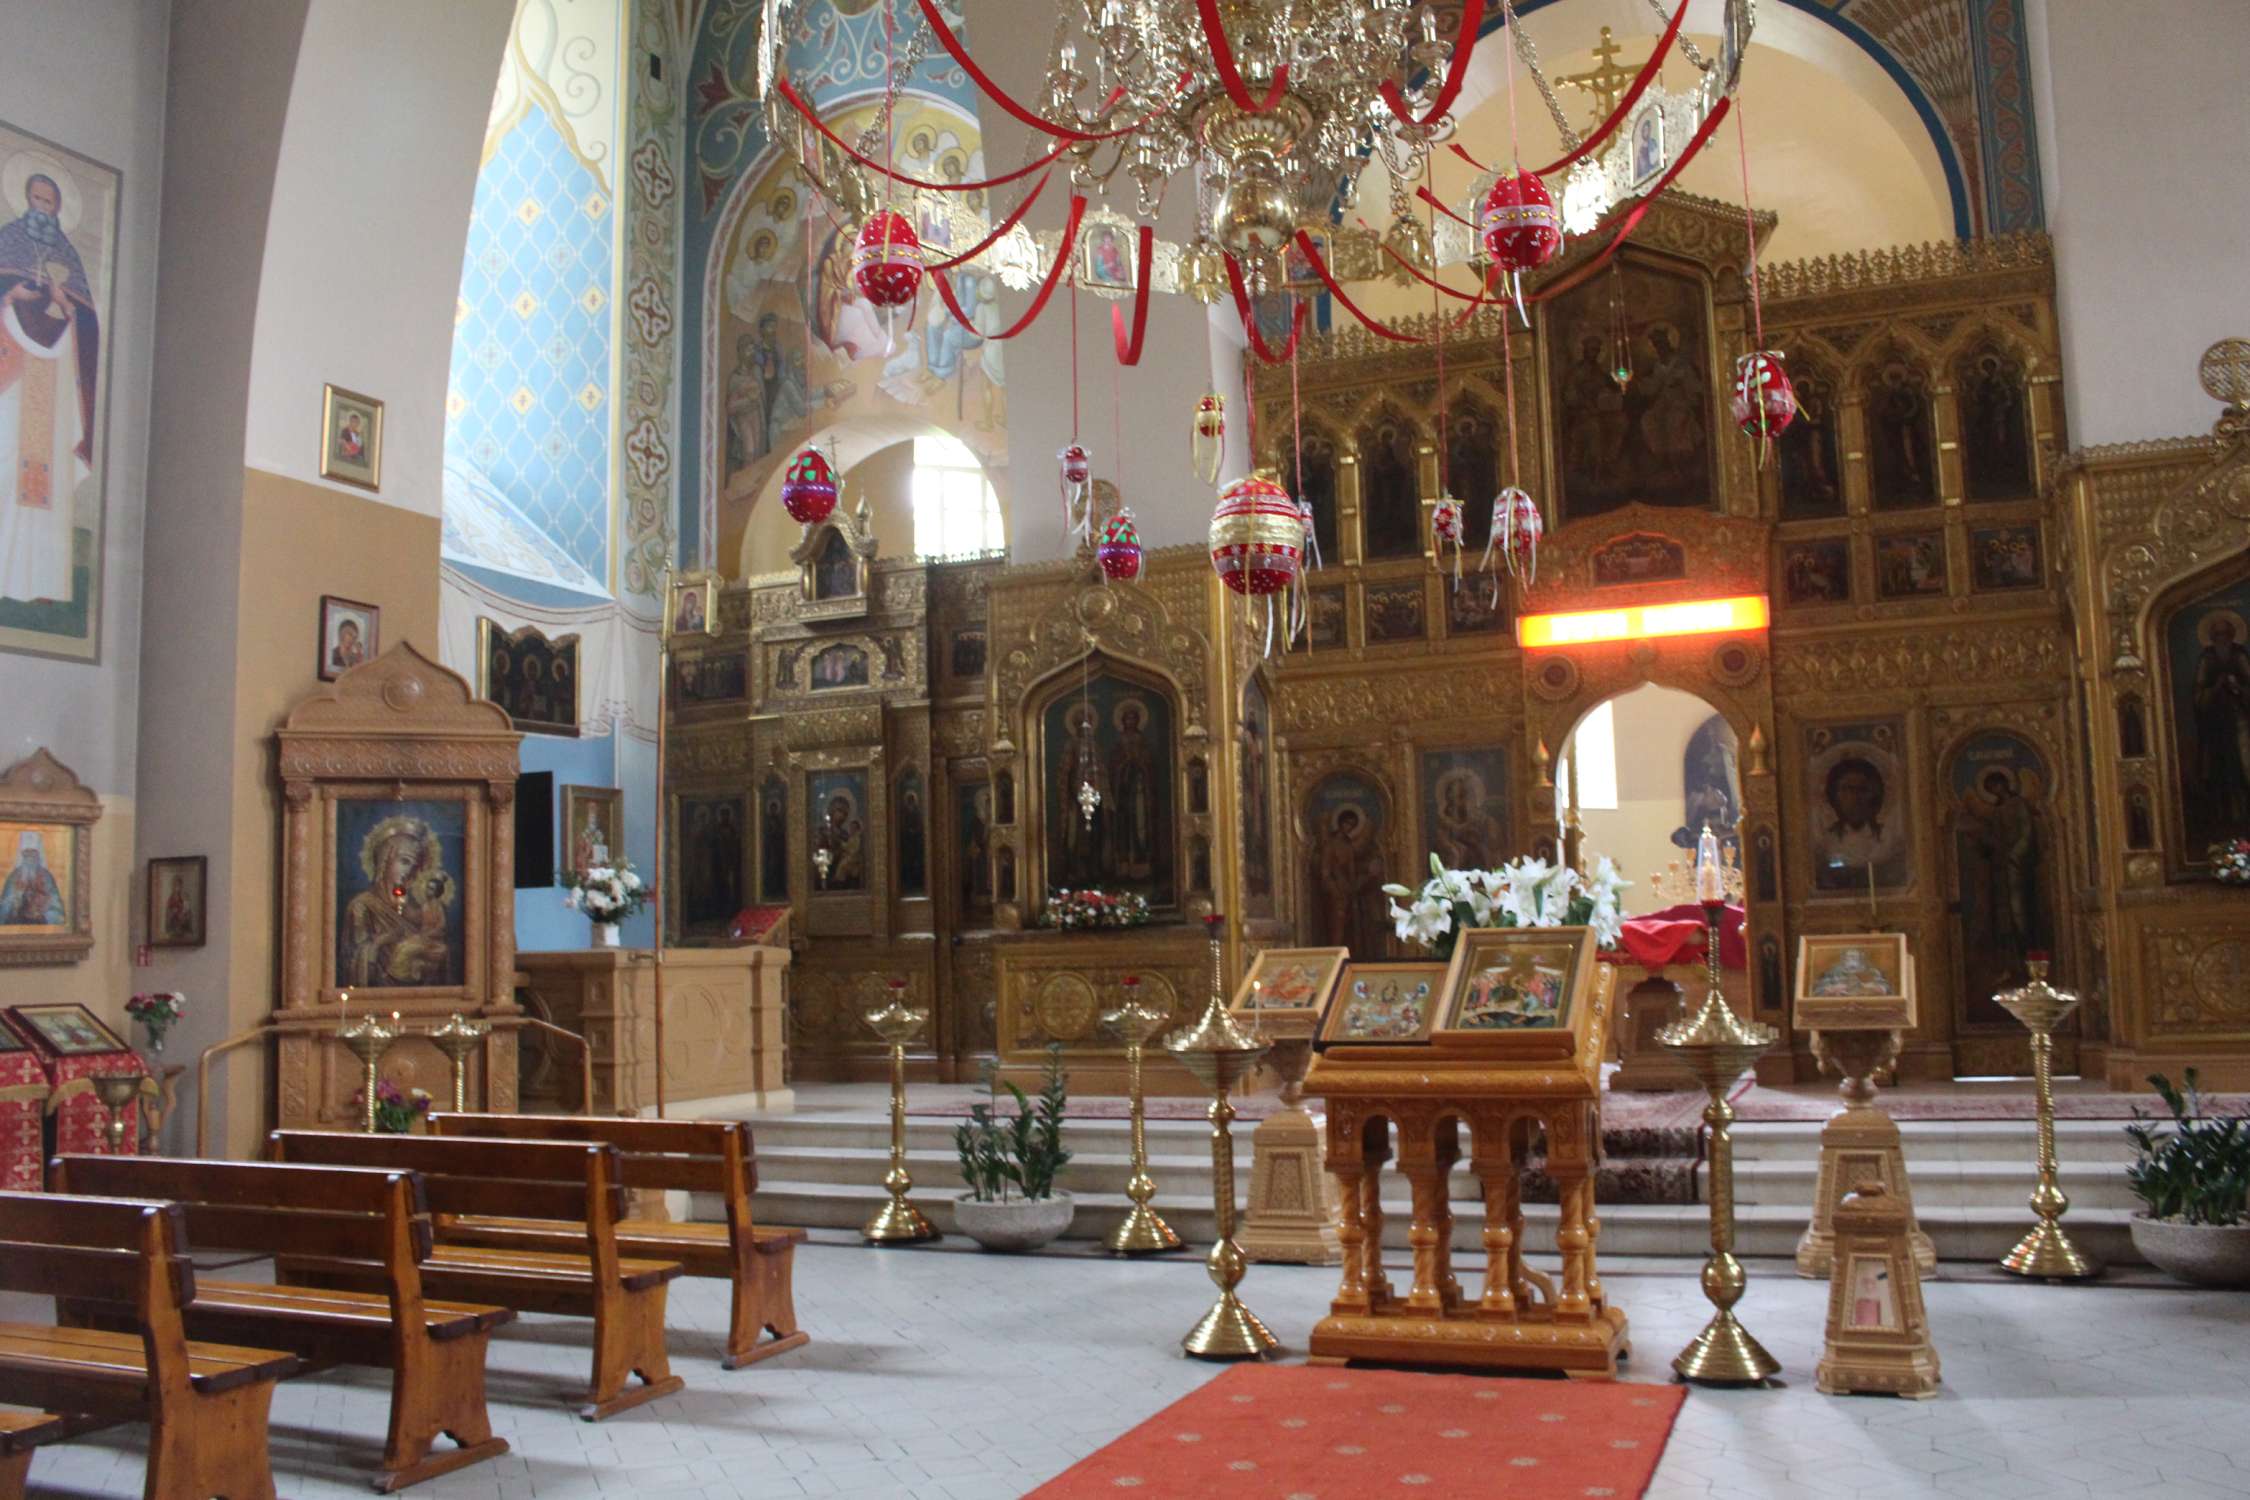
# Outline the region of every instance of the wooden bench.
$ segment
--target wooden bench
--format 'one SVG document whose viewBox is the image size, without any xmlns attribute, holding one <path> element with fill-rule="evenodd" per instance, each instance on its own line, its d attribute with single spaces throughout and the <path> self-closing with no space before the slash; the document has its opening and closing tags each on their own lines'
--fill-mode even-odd
<svg viewBox="0 0 2250 1500">
<path fill-rule="evenodd" d="M 28 1470 L 33 1449 L 42 1444 L 60 1439 L 65 1435 L 65 1423 L 50 1413 L 8 1411 L 0 1413 L 0 1500 L 24 1500 Z"/>
<path fill-rule="evenodd" d="M 435 1246 L 422 1181 L 406 1171 L 66 1154 L 53 1162 L 50 1180 L 59 1191 L 174 1200 L 185 1210 L 189 1242 L 200 1251 L 244 1251 L 288 1257 L 299 1266 L 339 1263 L 382 1270 L 381 1291 L 302 1288 L 203 1277 L 184 1318 L 188 1333 L 200 1339 L 292 1350 L 311 1366 L 354 1365 L 390 1369 L 393 1375 L 390 1420 L 378 1489 L 387 1493 L 508 1451 L 508 1442 L 493 1435 L 486 1402 L 485 1369 L 491 1330 L 515 1317 L 506 1307 L 430 1301 L 423 1295 L 422 1264 Z M 432 1453 L 440 1435 L 458 1446 Z"/>
<path fill-rule="evenodd" d="M 430 1130 L 441 1136 L 503 1137 L 607 1143 L 619 1151 L 623 1182 L 632 1189 L 704 1192 L 720 1197 L 726 1218 L 718 1223 L 625 1220 L 617 1228 L 623 1253 L 679 1260 L 690 1276 L 731 1282 L 732 1307 L 723 1368 L 738 1369 L 809 1342 L 794 1313 L 792 1279 L 794 1248 L 808 1237 L 802 1228 L 755 1225 L 749 1200 L 756 1186 L 754 1143 L 746 1122 L 444 1113 L 430 1116 Z M 440 1241 L 531 1249 L 561 1249 L 564 1231 L 551 1224 L 481 1215 L 439 1221 Z"/>
<path fill-rule="evenodd" d="M 669 1371 L 663 1320 L 668 1284 L 683 1272 L 679 1262 L 624 1256 L 615 1231 L 625 1204 L 617 1153 L 606 1145 L 532 1140 L 489 1140 L 282 1130 L 269 1136 L 269 1154 L 277 1161 L 324 1165 L 378 1166 L 421 1173 L 429 1207 L 437 1215 L 493 1214 L 569 1225 L 569 1252 L 438 1244 L 422 1267 L 424 1290 L 441 1297 L 594 1320 L 594 1341 L 589 1391 L 578 1409 L 582 1419 L 598 1420 L 683 1388 L 684 1381 Z M 293 1284 L 369 1289 L 373 1276 L 346 1266 L 303 1266 L 291 1258 L 277 1261 L 277 1274 Z"/>
<path fill-rule="evenodd" d="M 299 1368 L 298 1357 L 281 1351 L 188 1341 L 181 1314 L 195 1299 L 195 1277 L 186 1253 L 183 1215 L 174 1206 L 154 1201 L 0 1192 L 0 1291 L 108 1304 L 129 1311 L 135 1330 L 119 1332 L 24 1323 L 0 1323 L 0 1401 L 68 1415 L 68 1431 L 145 1420 L 151 1425 L 144 1491 L 145 1500 L 274 1500 L 267 1441 L 267 1423 L 274 1383 Z"/>
</svg>

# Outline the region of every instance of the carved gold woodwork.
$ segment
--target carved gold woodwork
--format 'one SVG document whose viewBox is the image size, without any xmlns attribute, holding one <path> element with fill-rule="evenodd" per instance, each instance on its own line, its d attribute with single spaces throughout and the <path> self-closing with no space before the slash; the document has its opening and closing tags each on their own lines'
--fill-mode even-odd
<svg viewBox="0 0 2250 1500">
<path fill-rule="evenodd" d="M 1003 1075 L 1027 1084 L 1037 1079 L 1050 1044 L 1061 1043 L 1074 1092 L 1124 1093 L 1126 1078 L 1124 1039 L 1105 1026 L 1101 1018 L 1128 998 L 1122 979 L 1137 975 L 1136 996 L 1147 1007 L 1168 1012 L 1175 1024 L 1191 1021 L 1208 998 L 1210 983 L 1209 945 L 1200 927 L 1168 925 L 1113 932 L 1032 935 L 996 940 L 992 946 L 999 1054 Z M 1152 1095 L 1199 1096 L 1206 1091 L 1187 1071 L 1163 1060 L 1159 1031 L 1146 1052 L 1144 1091 Z"/>
<path fill-rule="evenodd" d="M 285 1127 L 350 1128 L 360 1065 L 334 1041 L 343 989 L 353 986 L 351 1013 L 397 1010 L 411 1031 L 426 1031 L 454 1012 L 483 1016 L 515 1014 L 513 818 L 520 738 L 498 706 L 476 699 L 466 680 L 401 643 L 297 703 L 276 733 L 282 798 L 280 991 L 271 1022 L 279 1028 L 275 1123 Z M 454 804 L 462 827 L 458 936 L 458 983 L 358 983 L 340 963 L 338 921 L 354 894 L 338 885 L 361 869 L 362 850 L 338 848 L 338 805 L 361 800 Z M 385 1063 L 385 1078 L 437 1092 L 446 1084 L 447 1065 L 434 1047 L 401 1045 Z M 512 1109 L 516 1100 L 516 1032 L 495 1030 L 484 1046 L 492 1110 Z M 426 887 L 419 899 L 441 909 L 446 893 Z M 371 875 L 364 896 L 381 900 Z"/>
<path fill-rule="evenodd" d="M 87 956 L 93 949 L 94 826 L 103 813 L 99 796 L 43 747 L 0 773 L 0 819 L 43 829 L 43 868 L 51 876 L 59 869 L 58 893 L 63 898 L 64 920 L 49 933 L 29 924 L 0 939 L 0 965 L 74 964 Z M 31 833 L 12 837 L 0 854 L 11 874 L 23 858 Z M 44 843 L 56 826 L 64 829 L 69 847 L 58 850 Z"/>
<path fill-rule="evenodd" d="M 2250 429 L 2240 393 L 2206 358 L 2205 389 L 2221 406 L 2210 437 L 2112 445 L 2071 453 L 2061 465 L 2056 501 L 2071 523 L 2072 587 L 2085 689 L 2082 734 L 2091 751 L 2094 783 L 2088 859 L 2095 877 L 2103 968 L 2096 976 L 2108 997 L 2106 1077 L 2111 1087 L 2138 1088 L 2147 1073 L 2197 1067 L 2206 1087 L 2250 1086 L 2250 911 L 2241 892 L 2212 883 L 2202 849 L 2186 846 L 2179 768 L 2195 749 L 2180 742 L 2173 709 L 2175 687 L 2163 633 L 2177 608 L 2249 571 L 2243 543 L 2250 512 Z M 2122 741 L 2121 714 L 2129 704 L 2144 740 L 2134 755 Z"/>
<path fill-rule="evenodd" d="M 787 1109 L 791 1096 L 783 1085 L 786 1042 L 783 1019 L 790 954 L 786 949 L 746 946 L 725 949 L 687 948 L 666 951 L 664 983 L 665 1022 L 664 1090 L 670 1112 L 683 1116 L 730 1111 Z M 594 1095 L 590 1113 L 647 1114 L 656 1102 L 655 983 L 651 953 L 614 948 L 518 954 L 527 1004 L 552 1024 L 584 1036 L 591 1051 Z M 553 1067 L 537 1069 L 527 1056 L 523 1089 L 528 1096 L 536 1076 L 548 1094 L 538 1102 L 565 1112 L 580 1112 L 578 1062 L 568 1046 L 540 1042 L 540 1052 L 555 1054 Z"/>
</svg>

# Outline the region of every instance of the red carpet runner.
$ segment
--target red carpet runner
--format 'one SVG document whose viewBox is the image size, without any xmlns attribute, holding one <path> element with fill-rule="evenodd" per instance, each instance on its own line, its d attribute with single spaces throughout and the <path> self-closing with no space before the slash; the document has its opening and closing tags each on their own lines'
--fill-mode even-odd
<svg viewBox="0 0 2250 1500">
<path fill-rule="evenodd" d="M 1127 1494 L 1158 1500 L 1353 1500 L 1391 1496 L 1454 1500 L 1559 1500 L 1595 1497 L 1635 1500 L 1649 1483 L 1686 1392 L 1674 1385 L 1510 1379 L 1327 1367 L 1246 1365 L 1233 1368 L 1031 1493 L 1040 1500 L 1115 1500 Z"/>
</svg>

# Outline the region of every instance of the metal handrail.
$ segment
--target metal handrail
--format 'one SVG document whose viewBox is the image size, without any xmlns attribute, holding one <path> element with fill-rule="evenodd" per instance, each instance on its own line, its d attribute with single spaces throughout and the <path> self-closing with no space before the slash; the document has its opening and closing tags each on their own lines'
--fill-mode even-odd
<svg viewBox="0 0 2250 1500">
<path fill-rule="evenodd" d="M 215 1058 L 262 1037 L 296 1030 L 267 1022 L 206 1048 L 198 1055 L 196 1086 L 196 1156 L 207 1157 L 208 1115 L 207 1084 L 209 1065 Z M 590 1042 L 582 1035 L 529 1015 L 491 1017 L 491 1028 L 511 1030 L 532 1026 L 575 1043 L 579 1049 L 582 1089 L 582 1114 L 593 1114 L 593 1074 Z M 490 1110 L 491 1069 L 486 1067 L 482 1083 L 485 1112 Z M 334 1033 L 309 1033 L 334 1043 Z M 428 1035 L 424 1032 L 403 1032 L 402 1036 Z"/>
</svg>

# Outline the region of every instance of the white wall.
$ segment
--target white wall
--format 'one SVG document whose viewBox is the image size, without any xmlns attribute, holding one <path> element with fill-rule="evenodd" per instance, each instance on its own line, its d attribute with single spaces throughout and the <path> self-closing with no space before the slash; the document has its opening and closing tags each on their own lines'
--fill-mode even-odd
<svg viewBox="0 0 2250 1500">
<path fill-rule="evenodd" d="M 2071 443 L 2076 446 L 2204 433 L 2218 412 L 2197 384 L 2195 366 L 2202 351 L 2220 337 L 2250 335 L 2250 176 L 2242 155 L 2250 134 L 2250 95 L 2242 76 L 2250 50 L 2250 5 L 2240 0 L 2172 0 L 2124 7 L 2073 0 L 2029 0 L 2027 12 L 2047 217 L 2058 254 L 2058 306 Z"/>
<path fill-rule="evenodd" d="M 477 162 L 513 6 L 512 0 L 312 0 L 274 180 L 251 372 L 246 464 L 294 478 L 317 481 L 322 387 L 330 382 L 386 402 L 380 501 L 433 515 L 440 511 L 444 405 L 456 300 Z"/>
<path fill-rule="evenodd" d="M 1189 445 L 1194 403 L 1211 385 L 1214 360 L 1207 310 L 1185 295 L 1153 294 L 1140 363 L 1120 369 L 1115 357 L 1107 300 L 1081 292 L 1078 309 L 1080 438 L 1093 458 L 1095 474 L 1116 482 L 1150 548 L 1205 540 L 1214 496 L 1193 471 Z M 1074 545 L 1064 534 L 1055 455 L 1072 439 L 1071 313 L 1066 290 L 1059 288 L 1036 323 L 1007 345 L 1009 436 L 1008 504 L 1010 555 L 1015 562 L 1035 562 L 1066 556 Z M 1051 25 L 1025 25 L 1023 0 L 966 0 L 966 37 L 981 66 L 1017 100 L 1040 101 Z M 989 104 L 981 110 L 986 162 L 999 171 L 1022 161 L 1035 133 Z M 1190 184 L 1174 183 L 1157 224 L 1160 237 L 1183 242 L 1193 238 L 1193 205 Z M 1034 230 L 1058 230 L 1067 217 L 1068 187 L 1060 173 L 1024 221 Z M 1020 317 L 1031 296 L 1003 292 L 999 327 Z M 1130 182 L 1121 171 L 1114 189 L 1125 196 L 1112 207 L 1137 220 Z M 1237 392 L 1227 395 L 1230 429 L 1243 420 Z M 1002 211 L 1020 201 L 1013 185 L 997 194 Z M 1035 149 L 1044 153 L 1055 141 L 1037 133 Z"/>
<path fill-rule="evenodd" d="M 1659 910 L 1670 903 L 1655 896 L 1651 876 L 1675 860 L 1692 861 L 1692 851 L 1683 851 L 1670 841 L 1684 817 L 1684 753 L 1693 734 L 1714 711 L 1712 705 L 1687 692 L 1647 683 L 1612 700 L 1618 805 L 1615 809 L 1582 809 L 1585 856 L 1608 855 L 1632 885 L 1623 902 L 1629 915 Z"/>
<path fill-rule="evenodd" d="M 45 745 L 100 793 L 131 800 L 135 769 L 143 530 L 156 295 L 168 7 L 148 0 L 0 0 L 0 119 L 120 170 L 123 177 L 114 305 L 104 313 L 103 355 L 109 362 L 100 659 L 92 665 L 0 652 L 0 768 Z"/>
</svg>

